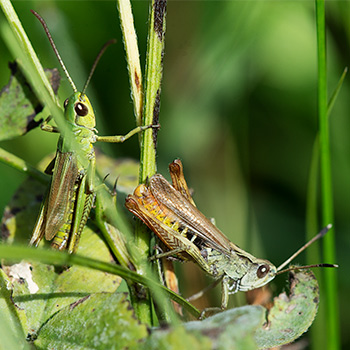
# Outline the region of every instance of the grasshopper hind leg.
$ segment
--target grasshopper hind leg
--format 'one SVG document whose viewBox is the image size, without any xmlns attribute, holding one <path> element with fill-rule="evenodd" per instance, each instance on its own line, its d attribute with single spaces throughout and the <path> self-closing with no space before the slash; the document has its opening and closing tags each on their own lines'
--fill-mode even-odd
<svg viewBox="0 0 350 350">
<path fill-rule="evenodd" d="M 74 213 L 72 213 L 71 232 L 69 237 L 68 248 L 68 253 L 75 253 L 78 247 L 79 242 L 81 234 L 85 226 L 89 216 L 92 207 L 94 202 L 95 197 L 94 193 L 90 193 L 91 185 L 89 180 L 89 176 L 84 175 L 82 178 L 78 188 L 75 203 Z"/>
<path fill-rule="evenodd" d="M 76 252 L 80 240 L 81 234 L 85 226 L 89 216 L 92 206 L 94 202 L 95 196 L 94 194 L 87 194 L 85 200 L 83 210 L 80 220 L 75 220 L 75 222 L 68 246 L 68 252 L 71 254 Z"/>
</svg>

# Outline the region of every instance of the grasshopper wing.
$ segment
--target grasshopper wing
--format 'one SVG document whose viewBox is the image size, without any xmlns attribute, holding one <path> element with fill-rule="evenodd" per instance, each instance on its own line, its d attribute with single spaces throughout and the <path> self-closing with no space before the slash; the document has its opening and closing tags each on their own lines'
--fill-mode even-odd
<svg viewBox="0 0 350 350">
<path fill-rule="evenodd" d="M 56 234 L 61 227 L 67 220 L 71 206 L 68 204 L 72 199 L 75 188 L 75 184 L 79 176 L 79 173 L 75 156 L 72 152 L 67 152 L 63 153 L 57 150 L 56 160 L 51 184 L 49 194 L 46 212 L 45 229 L 45 238 L 50 241 Z"/>
<path fill-rule="evenodd" d="M 149 186 L 152 193 L 158 202 L 162 204 L 170 210 L 175 213 L 194 235 L 196 235 L 210 247 L 222 252 L 225 254 L 229 254 L 231 250 L 232 244 L 226 236 L 190 202 L 178 191 L 174 189 L 162 175 L 158 174 L 151 177 Z"/>
<path fill-rule="evenodd" d="M 198 248 L 191 242 L 183 236 L 176 230 L 168 225 L 155 215 L 151 215 L 148 209 L 139 201 L 139 197 L 134 195 L 129 195 L 126 199 L 126 208 L 135 215 L 157 234 L 159 238 L 170 250 L 170 255 L 172 255 L 174 250 L 178 252 L 173 254 L 182 260 L 193 260 L 198 262 L 203 268 L 207 265 Z"/>
</svg>

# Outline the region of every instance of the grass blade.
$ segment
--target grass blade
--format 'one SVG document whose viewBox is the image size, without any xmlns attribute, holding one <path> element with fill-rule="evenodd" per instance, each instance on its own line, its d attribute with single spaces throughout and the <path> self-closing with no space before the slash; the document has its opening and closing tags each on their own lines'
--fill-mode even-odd
<svg viewBox="0 0 350 350">
<path fill-rule="evenodd" d="M 331 168 L 330 149 L 329 130 L 327 100 L 327 78 L 326 55 L 325 4 L 325 0 L 316 0 L 317 49 L 318 69 L 318 110 L 320 142 L 321 189 L 322 207 L 322 220 L 323 226 L 334 222 L 334 217 L 333 198 Z M 337 287 L 337 271 L 334 269 L 324 269 L 324 282 L 326 301 L 326 316 L 327 326 L 326 349 L 340 349 L 338 306 Z M 334 263 L 336 259 L 335 246 L 335 233 L 333 228 L 324 240 L 324 259 L 329 263 Z"/>
</svg>

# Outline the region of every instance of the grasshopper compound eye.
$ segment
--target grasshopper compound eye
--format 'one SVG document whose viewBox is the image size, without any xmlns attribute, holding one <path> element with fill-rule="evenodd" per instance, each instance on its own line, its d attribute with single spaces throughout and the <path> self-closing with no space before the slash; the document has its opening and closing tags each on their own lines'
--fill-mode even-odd
<svg viewBox="0 0 350 350">
<path fill-rule="evenodd" d="M 74 108 L 77 115 L 81 117 L 82 117 L 86 116 L 89 112 L 88 107 L 84 104 L 79 102 L 75 104 L 75 108 Z"/>
<path fill-rule="evenodd" d="M 264 278 L 268 273 L 270 269 L 270 266 L 266 264 L 261 264 L 263 265 L 260 265 L 257 271 L 257 277 L 260 278 Z"/>
</svg>

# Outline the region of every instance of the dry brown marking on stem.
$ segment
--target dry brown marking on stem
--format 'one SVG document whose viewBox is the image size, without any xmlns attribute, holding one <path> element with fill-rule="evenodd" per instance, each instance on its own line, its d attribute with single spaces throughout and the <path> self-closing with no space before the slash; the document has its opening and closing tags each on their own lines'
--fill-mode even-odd
<svg viewBox="0 0 350 350">
<path fill-rule="evenodd" d="M 158 125 L 159 123 L 160 104 L 160 89 L 158 89 L 157 92 L 154 103 L 153 112 L 153 116 L 152 125 Z M 158 128 L 154 128 L 152 130 L 153 142 L 155 149 L 157 145 L 157 142 Z"/>
<path fill-rule="evenodd" d="M 163 27 L 165 17 L 167 2 L 166 0 L 156 0 L 153 5 L 154 9 L 154 29 L 157 34 L 160 41 L 164 40 L 163 39 L 164 34 Z"/>
<path fill-rule="evenodd" d="M 136 73 L 136 69 L 134 73 L 134 78 L 136 86 L 138 91 L 140 91 L 140 81 L 137 71 Z"/>
</svg>

